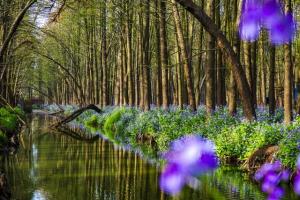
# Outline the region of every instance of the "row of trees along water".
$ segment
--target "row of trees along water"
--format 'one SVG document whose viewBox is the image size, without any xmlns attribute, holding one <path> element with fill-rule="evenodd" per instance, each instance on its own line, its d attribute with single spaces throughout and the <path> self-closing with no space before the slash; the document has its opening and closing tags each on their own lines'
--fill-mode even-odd
<svg viewBox="0 0 300 200">
<path fill-rule="evenodd" d="M 16 0 L 12 1 L 0 0 L 0 85 L 2 99 L 16 105 L 20 98 L 39 98 L 48 103 L 73 104 L 83 105 L 93 103 L 103 106 L 112 105 L 122 105 L 137 106 L 148 111 L 152 104 L 166 108 L 170 105 L 182 106 L 187 105 L 194 111 L 199 104 L 206 104 L 208 114 L 212 113 L 216 106 L 227 105 L 232 115 L 241 101 L 246 117 L 251 120 L 255 115 L 254 107 L 268 104 L 272 115 L 276 106 L 285 106 L 285 123 L 291 122 L 293 109 L 300 111 L 297 100 L 300 81 L 299 64 L 299 37 L 291 44 L 276 46 L 270 44 L 267 31 L 263 30 L 259 39 L 253 43 L 241 41 L 237 33 L 239 18 L 241 11 L 241 0 L 130 0 L 85 0 Z M 286 0 L 284 9 L 293 11 L 294 15 L 299 18 L 299 0 Z"/>
</svg>

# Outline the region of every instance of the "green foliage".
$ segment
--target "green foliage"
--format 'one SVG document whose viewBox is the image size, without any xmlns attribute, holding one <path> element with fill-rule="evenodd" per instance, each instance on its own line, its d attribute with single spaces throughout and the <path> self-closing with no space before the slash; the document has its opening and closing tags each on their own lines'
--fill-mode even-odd
<svg viewBox="0 0 300 200">
<path fill-rule="evenodd" d="M 297 158 L 300 152 L 300 117 L 297 117 L 295 121 L 290 125 L 286 127 L 286 131 L 285 135 L 281 141 L 279 145 L 279 151 L 277 155 L 278 159 L 281 160 L 284 165 L 292 169 L 294 169 L 296 164 Z"/>
<path fill-rule="evenodd" d="M 25 116 L 19 108 L 16 108 L 12 110 L 8 108 L 3 107 L 1 108 L 0 109 L 0 124 L 2 128 L 6 130 L 11 132 L 16 130 L 18 123 L 18 115 L 23 116 Z"/>
<path fill-rule="evenodd" d="M 220 157 L 224 159 L 232 158 L 240 160 L 244 160 L 248 158 L 255 151 L 260 148 L 271 145 L 278 145 L 280 141 L 283 137 L 282 128 L 279 124 L 273 124 L 254 122 L 256 123 L 241 123 L 235 126 L 232 126 L 228 128 L 223 129 L 221 133 L 214 139 L 217 148 L 217 152 Z"/>
<path fill-rule="evenodd" d="M 25 114 L 23 110 L 22 110 L 18 107 L 13 108 L 13 109 L 7 107 L 3 107 L 1 108 L 0 109 L 0 127 L 5 130 L 11 132 L 15 131 L 17 129 L 18 123 L 18 117 L 22 118 L 20 119 L 25 119 Z"/>
<path fill-rule="evenodd" d="M 19 107 L 15 107 L 11 113 L 13 113 L 17 115 L 23 119 L 25 119 L 25 112 Z"/>
<path fill-rule="evenodd" d="M 123 108 L 116 108 L 107 118 L 104 124 L 103 128 L 108 137 L 110 138 L 114 136 L 114 132 L 116 131 L 115 124 L 118 120 L 119 121 L 122 115 L 125 111 L 125 109 Z"/>
<path fill-rule="evenodd" d="M 218 156 L 223 159 L 228 159 L 230 158 L 242 160 L 247 151 L 247 147 L 249 146 L 252 141 L 248 138 L 252 138 L 252 137 L 255 131 L 251 123 L 242 123 L 238 125 L 226 128 L 222 130 L 221 134 L 217 135 L 215 139 L 214 139 Z"/>
<path fill-rule="evenodd" d="M 88 120 L 85 120 L 84 122 L 85 126 L 93 128 L 100 128 L 98 121 L 98 116 L 94 114 L 90 117 L 86 119 Z"/>
</svg>

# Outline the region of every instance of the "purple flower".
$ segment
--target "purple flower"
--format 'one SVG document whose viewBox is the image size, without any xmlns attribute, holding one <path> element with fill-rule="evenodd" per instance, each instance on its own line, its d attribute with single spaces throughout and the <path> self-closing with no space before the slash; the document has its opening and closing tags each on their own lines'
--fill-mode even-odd
<svg viewBox="0 0 300 200">
<path fill-rule="evenodd" d="M 287 13 L 287 15 L 284 15 L 279 19 L 271 25 L 270 34 L 270 39 L 273 44 L 281 45 L 282 44 L 288 43 L 292 41 L 295 35 L 296 29 L 295 21 L 294 18 L 291 13 Z"/>
<path fill-rule="evenodd" d="M 178 165 L 174 164 L 167 164 L 161 175 L 160 180 L 160 185 L 161 189 L 168 193 L 172 195 L 175 195 L 180 192 L 185 183 L 185 174 Z"/>
<path fill-rule="evenodd" d="M 252 0 L 244 0 L 243 5 L 242 12 L 240 20 L 239 29 L 240 37 L 244 40 L 249 41 L 253 41 L 257 39 L 259 35 L 261 27 L 260 17 L 261 13 L 261 6 L 260 1 Z"/>
<path fill-rule="evenodd" d="M 283 170 L 280 175 L 281 175 L 281 180 L 287 182 L 289 181 L 290 174 L 289 170 Z"/>
<path fill-rule="evenodd" d="M 300 195 L 300 177 L 299 173 L 298 173 L 295 178 L 294 181 L 294 192 L 298 195 Z"/>
<path fill-rule="evenodd" d="M 283 188 L 279 187 L 275 187 L 271 193 L 269 194 L 268 199 L 269 200 L 277 200 L 281 199 L 284 195 L 284 191 Z"/>
<path fill-rule="evenodd" d="M 166 158 L 167 164 L 161 175 L 160 180 L 160 186 L 162 190 L 172 195 L 178 194 L 182 188 L 185 184 L 196 185 L 198 184 L 191 184 L 191 180 L 194 180 L 193 177 L 213 170 L 218 167 L 218 159 L 215 152 L 215 147 L 213 143 L 198 136 L 190 135 L 177 140 L 172 143 L 169 152 L 166 153 L 164 157 Z"/>
<path fill-rule="evenodd" d="M 296 22 L 291 11 L 286 14 L 283 11 L 283 6 L 279 0 L 244 0 L 243 2 L 242 13 L 240 18 L 239 31 L 241 39 L 248 41 L 253 41 L 257 39 L 259 35 L 261 28 L 266 28 L 269 32 L 269 37 L 272 44 L 279 45 L 291 42 L 294 39 L 296 30 Z"/>
<path fill-rule="evenodd" d="M 209 141 L 197 136 L 191 135 L 192 136 L 187 136 L 173 142 L 171 146 L 170 150 L 165 157 L 167 161 L 171 163 L 175 163 L 180 166 L 191 174 L 200 174 L 201 172 L 205 172 L 211 170 L 216 169 L 218 165 L 218 160 L 215 152 L 215 148 L 213 142 Z"/>
<path fill-rule="evenodd" d="M 281 170 L 282 166 L 280 162 L 278 161 L 277 161 L 272 164 L 268 163 L 269 164 L 265 164 L 256 172 L 255 177 L 255 179 L 259 181 L 263 181 L 261 187 L 262 191 L 268 194 L 268 200 L 278 200 L 282 198 L 284 194 L 284 192 L 283 188 L 279 187 L 280 183 L 284 180 L 286 182 L 289 178 L 289 171 L 287 170 Z"/>
<path fill-rule="evenodd" d="M 273 25 L 275 24 L 282 18 L 283 14 L 281 6 L 278 0 L 266 0 L 263 5 L 262 8 L 261 16 L 262 22 L 265 27 L 269 29 L 272 29 Z"/>
<path fill-rule="evenodd" d="M 262 180 L 268 173 L 272 172 L 276 172 L 280 171 L 281 167 L 281 163 L 278 161 L 273 162 L 275 163 L 269 163 L 265 164 L 257 171 L 255 175 L 255 179 L 258 181 Z"/>
<path fill-rule="evenodd" d="M 300 155 L 298 155 L 296 166 L 297 167 L 297 171 L 296 175 L 294 179 L 294 192 L 298 195 L 300 195 L 300 172 L 299 174 L 300 168 Z"/>
</svg>

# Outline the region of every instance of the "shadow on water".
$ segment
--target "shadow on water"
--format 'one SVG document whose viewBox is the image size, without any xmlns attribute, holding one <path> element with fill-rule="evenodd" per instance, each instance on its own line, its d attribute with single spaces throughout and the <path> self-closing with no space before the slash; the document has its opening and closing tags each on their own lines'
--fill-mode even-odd
<svg viewBox="0 0 300 200">
<path fill-rule="evenodd" d="M 250 182 L 242 173 L 236 170 L 220 169 L 210 176 L 201 177 L 201 184 L 198 189 L 192 189 L 186 186 L 179 196 L 173 198 L 164 194 L 159 188 L 159 178 L 160 168 L 142 159 L 139 153 L 124 148 L 102 139 L 89 143 L 81 141 L 68 135 L 54 134 L 45 128 L 52 122 L 47 116 L 36 116 L 31 119 L 31 125 L 24 134 L 21 135 L 21 146 L 18 154 L 6 160 L 5 165 L 13 195 L 13 199 L 24 200 L 87 200 L 91 199 L 100 200 L 149 200 L 182 199 L 186 200 L 201 199 L 205 200 L 214 199 L 226 199 L 235 200 L 239 199 L 256 200 L 265 199 L 264 195 L 260 193 L 258 187 Z"/>
</svg>

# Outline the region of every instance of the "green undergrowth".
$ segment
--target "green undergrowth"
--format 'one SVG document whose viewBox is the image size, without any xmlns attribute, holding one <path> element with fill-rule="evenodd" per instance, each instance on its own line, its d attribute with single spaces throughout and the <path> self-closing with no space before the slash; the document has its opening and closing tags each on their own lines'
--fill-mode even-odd
<svg viewBox="0 0 300 200">
<path fill-rule="evenodd" d="M 16 130 L 18 125 L 18 116 L 22 118 L 24 118 L 25 115 L 23 111 L 18 107 L 11 109 L 9 108 L 4 107 L 0 108 L 0 125 L 3 130 L 4 128 L 4 131 L 11 131 L 11 132 Z"/>
<path fill-rule="evenodd" d="M 268 112 L 258 111 L 258 120 L 254 122 L 248 122 L 241 118 L 242 114 L 232 117 L 226 108 L 220 108 L 211 116 L 207 116 L 204 107 L 198 109 L 196 113 L 186 109 L 172 109 L 167 111 L 157 108 L 144 112 L 135 108 L 121 107 L 108 107 L 103 109 L 103 114 L 98 114 L 92 111 L 87 111 L 77 119 L 78 122 L 85 125 L 86 127 L 95 129 L 104 134 L 110 139 L 119 142 L 128 144 L 132 146 L 139 146 L 145 149 L 150 149 L 152 144 L 145 143 L 141 144 L 138 140 L 140 138 L 146 138 L 145 140 L 154 140 L 156 146 L 155 150 L 161 153 L 167 150 L 172 141 L 185 135 L 192 134 L 197 134 L 203 137 L 212 140 L 216 145 L 216 150 L 219 157 L 224 161 L 233 159 L 239 162 L 243 162 L 258 149 L 264 147 L 274 145 L 279 145 L 280 150 L 276 156 L 288 167 L 293 168 L 297 157 L 299 153 L 300 141 L 300 120 L 299 116 L 291 125 L 286 126 L 282 123 L 283 115 L 282 109 L 277 110 L 274 117 L 268 115 Z"/>
<path fill-rule="evenodd" d="M 23 111 L 18 107 L 14 108 L 2 107 L 0 109 L 0 146 L 3 146 L 8 141 L 7 134 L 16 131 L 19 125 L 19 118 L 25 119 L 25 115 Z"/>
</svg>

